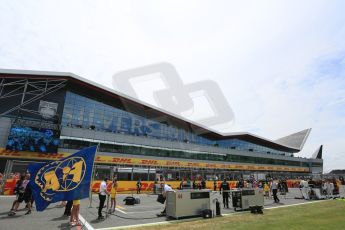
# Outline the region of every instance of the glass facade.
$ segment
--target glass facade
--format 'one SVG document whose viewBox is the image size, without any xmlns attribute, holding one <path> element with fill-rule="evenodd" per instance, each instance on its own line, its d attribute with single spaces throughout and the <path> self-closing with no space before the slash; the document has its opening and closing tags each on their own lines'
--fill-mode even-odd
<svg viewBox="0 0 345 230">
<path fill-rule="evenodd" d="M 144 136 L 150 138 L 154 138 L 162 140 L 174 141 L 201 145 L 216 146 L 224 148 L 273 154 L 285 155 L 285 152 L 265 147 L 238 139 L 231 139 L 214 141 L 185 129 L 179 128 L 143 117 L 89 98 L 80 95 L 67 90 L 61 125 L 73 127 L 93 129 L 108 132 L 119 133 L 140 136 Z"/>
<path fill-rule="evenodd" d="M 103 144 L 101 143 L 99 147 L 100 152 L 111 152 L 123 154 L 136 155 L 153 156 L 162 157 L 177 158 L 188 159 L 201 160 L 216 161 L 229 162 L 246 163 L 261 164 L 280 165 L 289 166 L 310 167 L 309 163 L 305 162 L 297 161 L 292 161 L 276 159 L 268 158 L 257 157 L 237 155 L 228 154 L 226 155 L 214 153 L 209 153 L 193 152 L 152 148 L 133 146 L 129 146 L 110 144 Z M 66 149 L 79 149 L 91 146 L 95 144 L 90 142 L 85 141 L 65 139 L 66 140 L 61 140 L 61 144 L 60 147 Z"/>
<path fill-rule="evenodd" d="M 323 163 L 320 162 L 320 163 L 313 162 L 311 165 L 311 167 L 323 167 Z"/>
</svg>

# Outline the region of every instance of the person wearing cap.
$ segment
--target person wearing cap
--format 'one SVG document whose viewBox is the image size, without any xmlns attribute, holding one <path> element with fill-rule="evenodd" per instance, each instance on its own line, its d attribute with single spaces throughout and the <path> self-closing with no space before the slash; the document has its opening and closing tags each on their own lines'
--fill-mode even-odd
<svg viewBox="0 0 345 230">
<path fill-rule="evenodd" d="M 100 200 L 98 212 L 98 220 L 103 220 L 104 218 L 104 216 L 102 214 L 102 210 L 104 206 L 104 204 L 106 200 L 106 196 L 110 194 L 109 193 L 107 190 L 107 182 L 108 178 L 106 178 L 101 182 L 99 192 L 99 200 Z"/>
</svg>

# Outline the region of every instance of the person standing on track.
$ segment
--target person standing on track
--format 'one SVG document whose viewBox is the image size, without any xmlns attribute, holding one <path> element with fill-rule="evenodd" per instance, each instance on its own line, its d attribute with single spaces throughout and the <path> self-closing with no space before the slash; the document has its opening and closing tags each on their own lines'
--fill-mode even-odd
<svg viewBox="0 0 345 230">
<path fill-rule="evenodd" d="M 156 215 L 159 217 L 166 216 L 166 208 L 167 202 L 166 200 L 167 196 L 167 192 L 172 191 L 174 191 L 171 186 L 169 186 L 165 181 L 161 184 L 162 186 L 162 194 L 165 199 L 164 207 L 165 205 L 165 207 L 163 211 L 159 214 Z"/>
<path fill-rule="evenodd" d="M 264 192 L 264 196 L 267 198 L 269 198 L 269 194 L 270 188 L 269 184 L 266 182 L 264 184 L 264 190 L 263 188 Z"/>
<path fill-rule="evenodd" d="M 244 182 L 243 178 L 242 178 L 238 181 L 237 186 L 237 188 L 241 189 L 244 188 L 245 183 Z"/>
<path fill-rule="evenodd" d="M 110 194 L 111 202 L 111 206 L 109 210 L 109 213 L 113 213 L 115 212 L 116 204 L 116 198 L 118 183 L 116 178 L 114 178 L 112 184 L 112 188 Z"/>
<path fill-rule="evenodd" d="M 26 208 L 28 209 L 26 213 L 24 214 L 26 215 L 31 214 L 33 199 L 32 191 L 31 187 L 29 183 L 28 182 L 25 188 L 24 195 L 24 200 L 26 204 Z M 29 182 L 30 180 L 30 175 L 28 172 L 26 175 L 26 178 Z"/>
<path fill-rule="evenodd" d="M 98 212 L 98 220 L 104 220 L 104 216 L 102 214 L 102 209 L 104 208 L 104 204 L 106 199 L 106 196 L 110 194 L 108 193 L 107 188 L 107 182 L 108 178 L 106 178 L 101 182 L 99 192 L 99 200 L 100 200 Z"/>
<path fill-rule="evenodd" d="M 10 212 L 7 214 L 10 216 L 12 216 L 16 214 L 16 210 L 18 209 L 19 205 L 23 200 L 24 198 L 25 187 L 23 186 L 25 178 L 25 175 L 22 175 L 18 181 L 17 180 L 16 185 L 14 189 L 14 193 L 16 194 L 16 198 L 12 205 Z M 20 202 L 19 204 L 18 202 L 19 200 Z"/>
<path fill-rule="evenodd" d="M 206 182 L 204 178 L 202 178 L 201 183 L 201 189 L 206 189 Z"/>
<path fill-rule="evenodd" d="M 275 181 L 273 180 L 271 185 L 271 189 L 273 194 L 274 201 L 275 203 L 279 203 L 280 201 L 277 195 L 278 189 L 278 185 L 277 181 Z"/>
<path fill-rule="evenodd" d="M 71 210 L 73 205 L 73 201 L 72 200 L 68 200 L 70 201 L 67 201 L 65 208 L 65 210 L 63 216 L 71 216 Z"/>
<path fill-rule="evenodd" d="M 18 208 L 21 202 L 22 204 L 23 200 L 26 204 L 28 209 L 28 211 L 24 214 L 27 215 L 31 213 L 31 211 L 32 191 L 29 184 L 30 178 L 30 174 L 28 173 L 24 175 L 26 176 L 21 176 L 21 178 L 17 183 L 15 190 L 17 192 L 18 196 L 18 197 L 14 203 L 10 212 L 8 215 L 11 216 L 15 215 Z"/>
<path fill-rule="evenodd" d="M 219 191 L 220 191 L 220 195 L 221 194 L 223 189 L 223 195 L 222 193 L 223 198 L 223 202 L 224 208 L 229 208 L 229 192 L 230 188 L 229 184 L 226 180 L 225 177 L 222 183 L 221 183 Z"/>
<path fill-rule="evenodd" d="M 76 226 L 76 225 L 80 226 L 79 217 L 80 204 L 80 200 L 73 200 L 73 205 L 71 214 L 70 219 L 70 225 L 72 226 Z"/>
<path fill-rule="evenodd" d="M 139 178 L 136 185 L 137 187 L 137 194 L 140 194 L 141 190 L 142 183 L 141 185 L 141 179 Z"/>
</svg>

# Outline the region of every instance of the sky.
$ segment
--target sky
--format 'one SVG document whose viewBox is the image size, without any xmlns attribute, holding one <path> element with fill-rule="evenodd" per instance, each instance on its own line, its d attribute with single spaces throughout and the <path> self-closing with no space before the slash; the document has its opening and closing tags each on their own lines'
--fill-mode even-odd
<svg viewBox="0 0 345 230">
<path fill-rule="evenodd" d="M 345 16 L 345 1 L 328 0 L 328 1 L 309 0 L 217 1 L 171 0 L 159 1 L 140 0 L 134 1 L 88 1 L 0 0 L 0 68 L 7 69 L 38 70 L 70 72 L 111 88 L 113 75 L 122 71 L 163 62 L 169 63 L 174 66 L 185 85 L 207 80 L 211 80 L 217 83 L 234 113 L 234 122 L 220 132 L 243 131 L 250 132 L 273 140 L 307 128 L 313 129 L 302 151 L 295 156 L 310 157 L 320 145 L 324 144 L 324 171 L 345 168 Z M 148 93 L 161 86 L 157 83 L 148 84 Z M 154 104 L 150 97 L 143 95 L 141 99 Z M 197 106 L 199 110 L 207 110 L 202 104 Z"/>
</svg>

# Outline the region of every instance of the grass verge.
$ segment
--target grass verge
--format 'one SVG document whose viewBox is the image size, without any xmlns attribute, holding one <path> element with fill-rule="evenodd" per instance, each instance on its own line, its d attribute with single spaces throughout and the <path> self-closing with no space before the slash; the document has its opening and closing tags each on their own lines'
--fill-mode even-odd
<svg viewBox="0 0 345 230">
<path fill-rule="evenodd" d="M 345 201 L 331 200 L 329 201 L 320 202 L 283 208 L 279 208 L 270 210 L 264 210 L 264 215 L 256 215 L 248 213 L 244 213 L 239 215 L 235 215 L 210 219 L 206 219 L 194 221 L 181 222 L 164 225 L 159 225 L 135 228 L 137 230 L 159 230 L 163 229 L 194 230 L 208 229 L 215 230 L 225 230 L 229 229 L 234 230 L 338 230 L 345 229 Z"/>
</svg>

